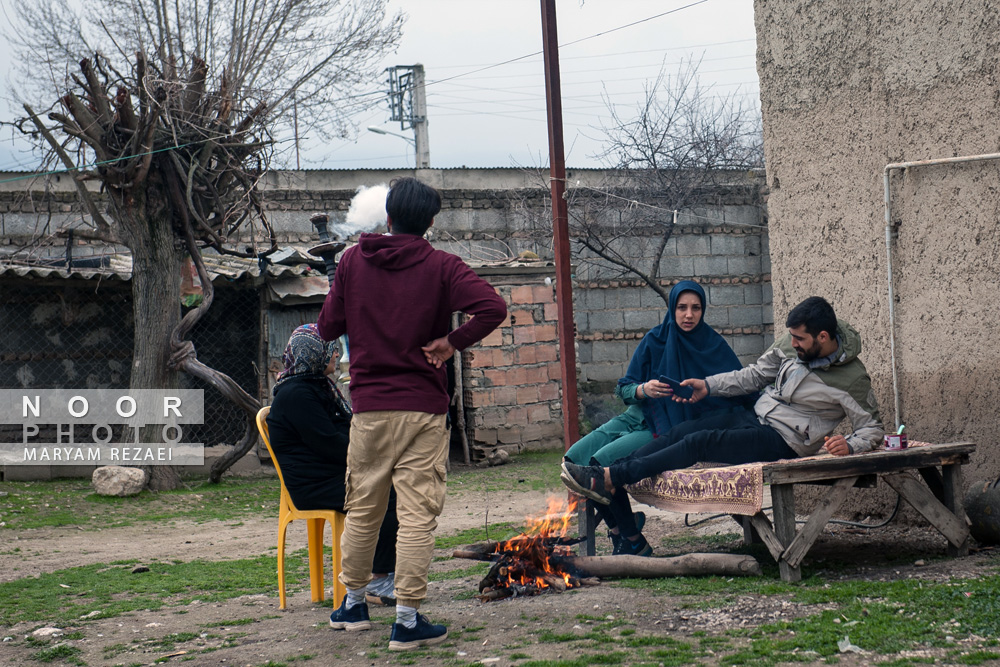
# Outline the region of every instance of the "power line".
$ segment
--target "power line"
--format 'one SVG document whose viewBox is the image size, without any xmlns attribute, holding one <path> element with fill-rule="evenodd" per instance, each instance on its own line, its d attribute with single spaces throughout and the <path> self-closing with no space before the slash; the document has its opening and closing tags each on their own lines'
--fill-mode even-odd
<svg viewBox="0 0 1000 667">
<path fill-rule="evenodd" d="M 560 62 L 572 60 L 577 60 L 614 57 L 619 56 L 649 53 L 661 53 L 669 51 L 691 50 L 749 42 L 756 42 L 755 38 L 744 39 L 693 45 L 660 48 L 587 55 L 577 56 L 564 56 L 560 55 Z M 451 69 L 463 69 L 469 67 L 480 67 L 488 65 L 488 63 L 436 66 L 436 70 Z"/>
<path fill-rule="evenodd" d="M 588 74 L 596 72 L 633 71 L 645 68 L 656 68 L 661 69 L 665 67 L 682 65 L 689 61 L 683 60 L 664 62 L 660 61 L 648 63 L 630 63 L 620 66 L 597 69 L 593 68 L 570 70 L 562 70 L 560 75 L 564 78 L 579 74 Z M 532 72 L 528 74 L 517 74 L 477 77 L 478 80 L 522 79 L 526 76 L 542 77 L 542 72 Z M 755 54 L 742 54 L 711 59 L 703 59 L 698 62 L 715 62 L 728 60 L 747 59 L 755 59 Z M 712 70 L 712 72 L 722 72 L 742 69 L 746 68 L 732 68 L 720 70 Z"/>
<path fill-rule="evenodd" d="M 709 0 L 696 0 L 698 1 L 627 24 L 559 45 L 560 49 L 637 25 L 705 3 Z M 539 51 L 511 59 L 438 80 L 427 82 L 426 86 L 436 85 L 444 82 L 485 71 L 540 55 L 543 51 Z"/>
</svg>

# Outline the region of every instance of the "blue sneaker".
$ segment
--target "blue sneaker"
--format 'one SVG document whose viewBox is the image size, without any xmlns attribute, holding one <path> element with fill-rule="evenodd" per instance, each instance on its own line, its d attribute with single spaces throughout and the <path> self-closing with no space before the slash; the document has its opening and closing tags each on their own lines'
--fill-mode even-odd
<svg viewBox="0 0 1000 667">
<path fill-rule="evenodd" d="M 621 540 L 623 539 L 620 534 L 613 533 L 609 529 L 608 536 L 612 543 L 613 553 L 615 556 L 621 552 Z M 634 512 L 634 521 L 637 529 L 640 533 L 645 524 L 645 514 L 641 511 Z"/>
<path fill-rule="evenodd" d="M 367 605 L 362 603 L 354 606 L 348 609 L 345 604 L 347 600 L 346 595 L 340 607 L 333 611 L 330 617 L 330 626 L 336 630 L 359 631 L 372 629 Z"/>
<path fill-rule="evenodd" d="M 619 547 L 618 551 L 614 552 L 614 555 L 631 555 L 643 557 L 650 557 L 653 553 L 653 548 L 648 543 L 646 539 L 640 534 L 637 541 L 632 541 L 628 539 L 621 539 L 619 543 Z"/>
<path fill-rule="evenodd" d="M 444 642 L 448 635 L 447 628 L 443 625 L 431 624 L 425 616 L 418 614 L 415 628 L 409 628 L 399 623 L 394 623 L 392 627 L 389 646 L 389 650 L 396 651 L 403 651 L 414 650 L 422 647 L 436 645 Z"/>
</svg>

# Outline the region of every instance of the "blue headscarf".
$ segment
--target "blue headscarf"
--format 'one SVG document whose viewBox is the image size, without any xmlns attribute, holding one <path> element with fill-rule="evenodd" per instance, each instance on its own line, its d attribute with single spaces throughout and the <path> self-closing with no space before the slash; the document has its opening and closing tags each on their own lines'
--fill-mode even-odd
<svg viewBox="0 0 1000 667">
<path fill-rule="evenodd" d="M 668 312 L 663 322 L 646 334 L 634 353 L 625 376 L 618 385 L 638 384 L 664 376 L 680 381 L 691 378 L 703 379 L 713 374 L 740 369 L 742 365 L 733 351 L 721 336 L 705 322 L 706 296 L 702 287 L 693 281 L 687 280 L 676 283 L 669 295 Z M 746 405 L 755 400 L 756 396 L 728 398 L 710 396 L 694 404 L 678 403 L 669 398 L 647 398 L 641 403 L 648 428 L 656 435 L 662 435 L 678 424 L 712 411 Z M 702 309 L 702 318 L 693 330 L 686 332 L 676 324 L 676 307 L 682 292 L 692 292 L 700 298 Z"/>
</svg>

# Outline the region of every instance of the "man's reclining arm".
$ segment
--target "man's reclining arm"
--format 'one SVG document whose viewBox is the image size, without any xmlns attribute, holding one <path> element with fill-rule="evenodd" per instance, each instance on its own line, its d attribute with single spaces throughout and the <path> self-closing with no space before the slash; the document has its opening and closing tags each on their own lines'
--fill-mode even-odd
<svg viewBox="0 0 1000 667">
<path fill-rule="evenodd" d="M 749 365 L 742 369 L 709 376 L 706 380 L 708 387 L 709 395 L 727 397 L 744 395 L 759 391 L 773 382 L 782 364 L 786 358 L 783 352 L 775 346 L 771 346 L 754 364 Z"/>
</svg>

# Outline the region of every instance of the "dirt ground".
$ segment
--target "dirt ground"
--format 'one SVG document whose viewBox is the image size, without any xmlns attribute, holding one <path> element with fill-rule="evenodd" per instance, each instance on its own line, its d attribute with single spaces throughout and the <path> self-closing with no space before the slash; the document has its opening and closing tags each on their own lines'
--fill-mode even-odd
<svg viewBox="0 0 1000 667">
<path fill-rule="evenodd" d="M 131 613 L 110 619 L 81 620 L 77 627 L 60 629 L 66 633 L 81 629 L 84 639 L 72 642 L 83 651 L 78 657 L 88 665 L 150 665 L 173 653 L 171 661 L 197 665 L 258 666 L 286 663 L 306 654 L 315 658 L 294 664 L 331 665 L 409 664 L 406 656 L 385 651 L 394 614 L 389 608 L 371 607 L 375 628 L 367 633 L 334 632 L 327 625 L 330 608 L 311 603 L 307 583 L 289 597 L 287 610 L 279 611 L 277 592 L 208 604 L 192 603 L 179 615 L 176 608 Z M 556 633 L 586 633 L 589 618 L 626 621 L 640 633 L 664 634 L 684 643 L 697 636 L 815 613 L 819 609 L 790 602 L 782 597 L 740 596 L 724 609 L 693 610 L 686 601 L 609 582 L 572 592 L 483 603 L 467 596 L 476 589 L 478 576 L 432 582 L 424 611 L 435 621 L 447 624 L 454 640 L 419 657 L 425 665 L 519 665 L 526 659 L 570 660 L 578 657 L 572 645 L 554 641 L 542 643 L 524 642 L 524 635 L 544 627 Z M 6 545 L 0 558 L 0 582 L 80 565 L 127 559 L 225 560 L 265 554 L 276 544 L 276 518 L 264 517 L 234 527 L 220 523 L 195 524 L 178 521 L 168 527 L 144 525 L 84 532 L 71 527 L 19 531 Z M 979 552 L 960 559 L 944 559 L 945 541 L 938 533 L 920 528 L 893 525 L 876 532 L 830 525 L 803 565 L 809 571 L 823 570 L 826 559 L 835 558 L 838 566 L 822 574 L 830 579 L 843 578 L 944 580 L 949 577 L 974 577 L 997 566 L 994 552 Z M 488 507 L 490 522 L 519 521 L 544 509 L 547 494 L 535 491 L 502 494 L 471 491 L 450 495 L 437 532 L 442 536 L 482 525 Z M 660 556 L 669 554 L 663 540 L 730 533 L 736 543 L 736 524 L 726 517 L 691 528 L 684 525 L 684 516 L 643 507 L 649 516 L 644 532 Z M 32 665 L 35 648 L 20 640 L 40 625 L 33 623 L 2 630 L 11 639 L 0 645 L 0 665 Z M 253 625 L 212 630 L 217 637 L 202 637 L 171 649 L 143 648 L 141 640 L 188 632 L 205 634 L 205 624 L 250 617 L 261 619 Z M 290 527 L 288 543 L 293 550 L 305 546 L 304 528 L 299 521 Z M 470 567 L 473 562 L 447 559 L 433 563 L 432 572 Z M 109 659 L 102 649 L 118 643 L 136 647 Z M 843 655 L 841 665 L 867 664 L 865 656 Z M 886 565 L 886 554 L 894 554 L 893 565 Z M 450 551 L 440 550 L 435 556 L 450 556 Z M 239 635 L 226 641 L 227 631 Z M 910 656 L 933 659 L 940 655 Z"/>
</svg>

